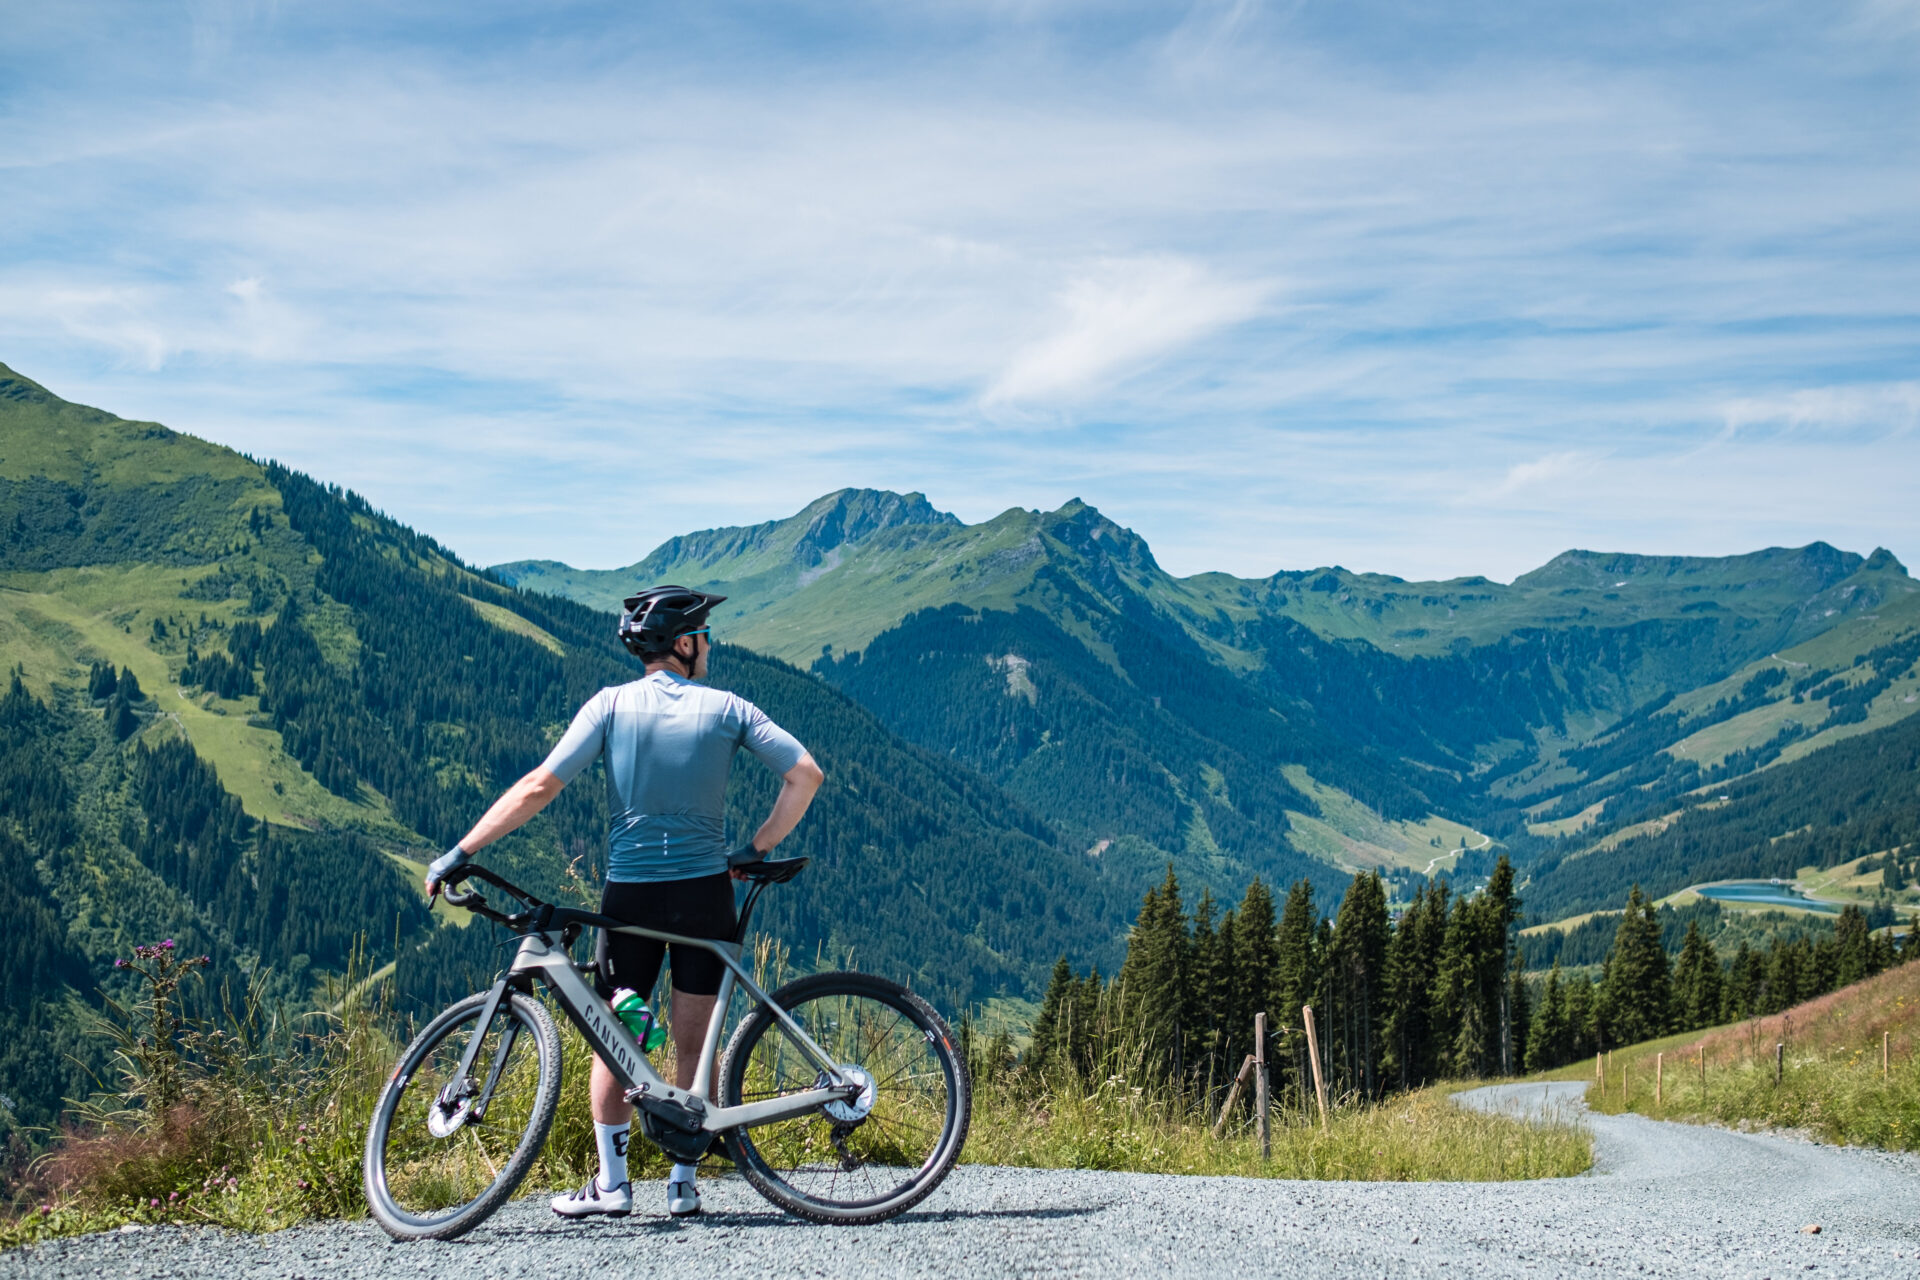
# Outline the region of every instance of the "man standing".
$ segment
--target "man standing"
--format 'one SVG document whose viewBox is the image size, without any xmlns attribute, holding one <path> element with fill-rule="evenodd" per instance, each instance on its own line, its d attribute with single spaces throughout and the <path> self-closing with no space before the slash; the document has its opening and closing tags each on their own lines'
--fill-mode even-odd
<svg viewBox="0 0 1920 1280">
<path fill-rule="evenodd" d="M 548 758 L 500 797 L 469 833 L 428 869 L 427 892 L 437 894 L 441 879 L 481 848 L 529 821 L 598 756 L 605 755 L 611 825 L 607 878 L 600 913 L 626 922 L 687 937 L 732 938 L 737 925 L 730 868 L 761 859 L 800 822 L 824 776 L 804 746 L 743 698 L 694 683 L 707 675 L 711 641 L 706 615 L 725 598 L 667 584 L 626 599 L 618 638 L 647 665 L 644 678 L 602 690 L 583 707 Z M 553 1210 L 564 1217 L 629 1214 L 633 1200 L 626 1168 L 632 1109 L 605 1063 L 595 1056 L 590 1091 L 601 1172 L 577 1193 L 552 1199 Z M 671 1021 L 678 1088 L 688 1089 L 693 1081 L 725 967 L 708 951 L 673 949 Z M 771 812 L 748 844 L 729 850 L 722 807 L 733 756 L 742 746 L 781 776 L 783 785 Z M 604 997 L 624 986 L 648 995 L 666 956 L 666 944 L 631 936 L 601 934 L 596 985 Z M 668 1212 L 683 1217 L 700 1211 L 695 1164 L 675 1164 L 668 1185 Z"/>
</svg>

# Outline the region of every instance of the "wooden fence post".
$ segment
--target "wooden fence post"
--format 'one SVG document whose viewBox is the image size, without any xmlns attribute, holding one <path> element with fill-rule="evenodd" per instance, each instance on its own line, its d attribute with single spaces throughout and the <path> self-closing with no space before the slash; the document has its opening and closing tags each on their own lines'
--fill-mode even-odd
<svg viewBox="0 0 1920 1280">
<path fill-rule="evenodd" d="M 1776 1042 L 1776 1086 L 1783 1082 L 1784 1060 L 1784 1042 Z"/>
<path fill-rule="evenodd" d="M 1656 1080 L 1655 1099 L 1656 1109 L 1662 1105 L 1663 1097 L 1664 1053 L 1656 1053 Z"/>
<path fill-rule="evenodd" d="M 1255 1087 L 1256 1127 L 1261 1159 L 1263 1163 L 1270 1159 L 1269 1102 L 1269 1081 L 1266 1058 L 1266 1037 L 1267 1015 L 1262 1011 L 1255 1016 Z"/>
<path fill-rule="evenodd" d="M 1601 1084 L 1602 1090 L 1604 1093 L 1604 1058 L 1602 1054 L 1597 1052 L 1595 1062 L 1595 1081 Z"/>
<path fill-rule="evenodd" d="M 1221 1137 L 1230 1114 L 1242 1088 L 1254 1069 L 1256 1061 L 1254 1055 L 1247 1054 L 1231 1085 L 1229 1092 L 1222 1106 L 1220 1115 L 1213 1129 L 1213 1136 L 1217 1139 Z"/>
<path fill-rule="evenodd" d="M 1311 1006 L 1302 1006 L 1303 1021 L 1308 1041 L 1311 1069 L 1324 1132 L 1329 1128 L 1328 1111 L 1325 1087 L 1317 1041 L 1316 1024 Z"/>
</svg>

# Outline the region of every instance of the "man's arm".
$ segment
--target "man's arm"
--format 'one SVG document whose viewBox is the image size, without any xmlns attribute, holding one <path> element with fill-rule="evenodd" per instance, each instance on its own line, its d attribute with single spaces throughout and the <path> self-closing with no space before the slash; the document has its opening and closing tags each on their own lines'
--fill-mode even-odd
<svg viewBox="0 0 1920 1280">
<path fill-rule="evenodd" d="M 755 834 L 751 842 L 754 849 L 764 855 L 769 852 L 793 830 L 805 813 L 824 778 L 824 774 L 811 755 L 803 752 L 799 761 L 782 775 L 782 788 L 768 817 Z"/>
<path fill-rule="evenodd" d="M 565 786 L 565 782 L 543 765 L 531 771 L 506 791 L 489 809 L 467 835 L 460 840 L 457 847 L 470 855 L 522 826 L 551 802 Z M 436 886 L 430 877 L 425 884 L 429 894 L 435 893 Z"/>
</svg>

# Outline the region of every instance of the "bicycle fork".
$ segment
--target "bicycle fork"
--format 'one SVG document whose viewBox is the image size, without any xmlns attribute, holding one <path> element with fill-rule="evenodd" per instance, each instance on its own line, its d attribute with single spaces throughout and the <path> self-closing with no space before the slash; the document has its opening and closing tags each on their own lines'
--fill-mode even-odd
<svg viewBox="0 0 1920 1280">
<path fill-rule="evenodd" d="M 449 1137 L 468 1123 L 482 1121 L 512 1051 L 520 1029 L 516 1019 L 509 1016 L 490 1065 L 484 1085 L 475 1090 L 472 1074 L 486 1036 L 501 1007 L 516 985 L 510 972 L 496 981 L 491 990 L 452 1079 L 442 1088 L 428 1117 L 428 1129 L 438 1138 Z"/>
</svg>

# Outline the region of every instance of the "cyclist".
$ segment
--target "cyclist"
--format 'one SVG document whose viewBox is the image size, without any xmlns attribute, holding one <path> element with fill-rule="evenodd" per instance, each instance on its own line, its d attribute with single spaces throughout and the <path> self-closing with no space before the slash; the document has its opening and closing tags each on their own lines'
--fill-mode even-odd
<svg viewBox="0 0 1920 1280">
<path fill-rule="evenodd" d="M 642 679 L 602 690 L 586 703 L 546 760 L 501 796 L 466 836 L 427 870 L 427 893 L 477 851 L 527 822 L 598 756 L 605 754 L 611 825 L 608 872 L 600 913 L 629 923 L 689 937 L 732 938 L 737 924 L 730 869 L 762 858 L 800 822 L 824 776 L 806 749 L 747 700 L 694 683 L 707 675 L 711 644 L 708 613 L 726 598 L 665 584 L 626 598 L 617 636 L 646 666 Z M 600 1170 L 579 1192 L 553 1198 L 553 1211 L 567 1218 L 629 1214 L 633 1199 L 626 1168 L 632 1109 L 610 1069 L 595 1056 L 590 1092 Z M 671 1027 L 679 1088 L 691 1088 L 724 969 L 709 951 L 674 948 L 672 963 Z M 770 814 L 748 843 L 730 850 L 724 832 L 723 801 L 733 755 L 742 746 L 783 778 Z M 602 932 L 597 955 L 597 988 L 607 997 L 619 986 L 650 994 L 666 954 L 666 943 Z M 695 1164 L 676 1163 L 668 1180 L 668 1209 L 676 1217 L 700 1212 Z"/>
</svg>

